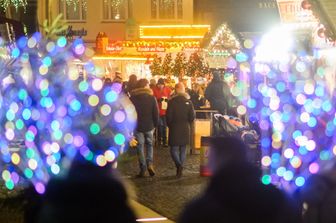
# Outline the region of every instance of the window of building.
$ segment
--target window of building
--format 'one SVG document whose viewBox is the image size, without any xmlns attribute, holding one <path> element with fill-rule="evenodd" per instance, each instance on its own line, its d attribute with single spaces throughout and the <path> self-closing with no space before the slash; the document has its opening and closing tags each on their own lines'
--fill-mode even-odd
<svg viewBox="0 0 336 223">
<path fill-rule="evenodd" d="M 124 20 L 127 18 L 127 11 L 128 1 L 126 0 L 103 0 L 103 20 L 111 20 L 115 21 Z"/>
<path fill-rule="evenodd" d="M 152 19 L 183 19 L 183 0 L 151 0 L 151 15 Z"/>
<path fill-rule="evenodd" d="M 86 20 L 87 16 L 87 0 L 68 1 L 66 0 L 59 0 L 59 10 L 64 16 L 65 20 L 76 21 L 82 21 Z"/>
</svg>

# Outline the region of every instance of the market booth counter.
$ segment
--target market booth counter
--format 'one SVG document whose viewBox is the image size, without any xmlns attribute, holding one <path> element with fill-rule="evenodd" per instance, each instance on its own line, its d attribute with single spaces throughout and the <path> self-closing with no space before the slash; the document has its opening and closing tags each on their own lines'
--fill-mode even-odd
<svg viewBox="0 0 336 223">
<path fill-rule="evenodd" d="M 196 118 L 194 122 L 192 127 L 191 142 L 191 151 L 190 149 L 191 154 L 199 154 L 200 156 L 200 175 L 203 176 L 209 176 L 210 172 L 207 167 L 208 159 L 209 145 L 208 140 L 213 134 L 213 120 L 214 114 L 218 113 L 218 111 L 216 110 L 212 110 L 208 107 L 204 107 L 204 108 L 199 110 L 195 110 L 196 114 Z"/>
</svg>

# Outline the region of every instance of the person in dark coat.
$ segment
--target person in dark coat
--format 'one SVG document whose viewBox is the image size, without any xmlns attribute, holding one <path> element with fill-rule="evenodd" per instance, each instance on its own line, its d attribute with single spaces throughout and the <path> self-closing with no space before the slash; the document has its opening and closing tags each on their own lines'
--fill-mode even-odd
<svg viewBox="0 0 336 223">
<path fill-rule="evenodd" d="M 129 97 L 131 92 L 131 91 L 135 89 L 138 81 L 137 78 L 138 77 L 134 74 L 133 74 L 129 76 L 129 80 L 128 81 L 123 83 L 124 85 L 124 91 Z"/>
<path fill-rule="evenodd" d="M 229 103 L 228 105 L 230 92 L 229 86 L 222 80 L 220 73 L 213 72 L 213 78 L 207 87 L 205 91 L 205 97 L 210 103 L 211 109 L 215 110 L 219 110 L 217 111 L 222 114 L 226 114 L 229 109 Z"/>
<path fill-rule="evenodd" d="M 327 166 L 322 169 L 320 173 L 311 175 L 304 184 L 302 188 L 299 188 L 296 194 L 303 209 L 303 222 L 306 223 L 332 223 L 336 222 L 336 160 L 330 160 Z"/>
<path fill-rule="evenodd" d="M 240 139 L 232 137 L 221 138 L 217 137 L 210 140 L 210 144 L 209 167 L 213 174 L 205 191 L 202 195 L 191 202 L 186 206 L 179 219 L 178 223 L 202 223 L 206 222 L 229 223 L 300 223 L 300 214 L 295 207 L 287 196 L 273 185 L 263 185 L 260 179 L 261 171 L 247 161 L 246 154 L 246 146 Z"/>
<path fill-rule="evenodd" d="M 159 116 L 158 105 L 156 99 L 153 95 L 152 91 L 149 87 L 149 82 L 145 79 L 140 79 L 137 84 L 137 88 L 131 91 L 131 95 L 130 99 L 134 105 L 138 115 L 137 126 L 135 133 L 135 136 L 138 143 L 137 147 L 137 151 L 140 168 L 140 172 L 138 176 L 141 177 L 145 176 L 146 168 L 151 176 L 154 176 L 155 174 L 153 163 L 153 136 L 154 130 L 158 124 L 159 120 Z M 146 160 L 144 153 L 145 145 L 147 150 L 146 153 Z"/>
<path fill-rule="evenodd" d="M 190 127 L 195 118 L 195 114 L 194 109 L 192 103 L 189 99 L 189 96 L 185 93 L 185 89 L 183 83 L 178 83 L 175 87 L 175 95 L 168 102 L 168 106 L 166 115 L 167 119 L 167 124 L 169 128 L 169 138 L 168 142 L 170 146 L 171 155 L 176 166 L 177 170 L 176 177 L 182 177 L 183 165 L 186 158 L 186 147 L 190 142 Z"/>
</svg>

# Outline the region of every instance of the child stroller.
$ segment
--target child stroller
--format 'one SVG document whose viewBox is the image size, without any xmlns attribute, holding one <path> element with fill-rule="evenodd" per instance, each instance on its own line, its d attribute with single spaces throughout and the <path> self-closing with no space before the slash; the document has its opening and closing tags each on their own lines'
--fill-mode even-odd
<svg viewBox="0 0 336 223">
<path fill-rule="evenodd" d="M 241 119 L 237 117 L 225 115 L 218 114 L 214 114 L 213 119 L 213 136 L 223 137 L 230 136 L 241 138 L 243 142 L 248 146 L 247 156 L 249 161 L 259 167 L 261 167 L 261 151 L 260 140 L 259 142 L 260 137 L 256 130 L 249 125 L 244 125 Z"/>
</svg>

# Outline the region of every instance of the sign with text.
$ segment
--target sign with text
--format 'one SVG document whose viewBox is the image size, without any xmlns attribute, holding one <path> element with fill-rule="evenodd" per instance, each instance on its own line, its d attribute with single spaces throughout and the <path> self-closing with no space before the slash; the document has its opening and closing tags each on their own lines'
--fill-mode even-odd
<svg viewBox="0 0 336 223">
<path fill-rule="evenodd" d="M 70 25 L 67 29 L 57 34 L 59 36 L 65 36 L 71 38 L 75 36 L 80 36 L 78 37 L 87 36 L 88 31 L 83 28 L 81 29 L 76 30 L 72 28 L 74 27 Z"/>
<path fill-rule="evenodd" d="M 167 50 L 163 47 L 151 46 L 139 46 L 141 47 L 137 47 L 137 51 L 140 52 L 164 52 Z"/>
<path fill-rule="evenodd" d="M 106 52 L 110 53 L 121 52 L 123 49 L 124 48 L 120 46 L 108 45 L 106 48 Z"/>
<path fill-rule="evenodd" d="M 301 4 L 303 0 L 277 0 L 279 12 L 280 13 L 281 21 L 284 23 L 316 23 L 318 22 L 316 18 L 313 14 L 312 10 L 308 9 L 304 9 Z"/>
</svg>

